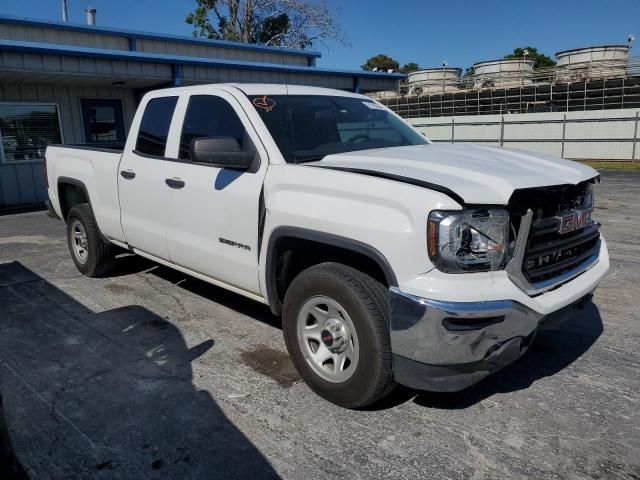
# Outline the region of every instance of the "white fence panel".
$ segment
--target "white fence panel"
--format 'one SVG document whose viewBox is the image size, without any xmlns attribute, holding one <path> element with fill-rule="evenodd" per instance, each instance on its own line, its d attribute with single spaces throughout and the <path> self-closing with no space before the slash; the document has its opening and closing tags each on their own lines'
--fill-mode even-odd
<svg viewBox="0 0 640 480">
<path fill-rule="evenodd" d="M 432 140 L 442 142 L 469 142 L 497 144 L 504 147 L 530 151 L 581 160 L 595 159 L 606 160 L 640 160 L 640 142 L 639 109 L 622 109 L 618 110 L 519 114 L 418 118 L 407 119 L 410 123 Z"/>
</svg>

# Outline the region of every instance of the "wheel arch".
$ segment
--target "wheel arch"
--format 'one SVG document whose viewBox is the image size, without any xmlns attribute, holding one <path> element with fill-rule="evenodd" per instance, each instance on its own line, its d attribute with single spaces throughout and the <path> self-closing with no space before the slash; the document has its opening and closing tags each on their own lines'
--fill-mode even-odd
<svg viewBox="0 0 640 480">
<path fill-rule="evenodd" d="M 396 276 L 386 257 L 378 250 L 372 246 L 357 240 L 329 233 L 299 227 L 283 226 L 274 229 L 269 238 L 266 255 L 265 268 L 265 285 L 267 301 L 274 315 L 280 315 L 282 310 L 282 302 L 286 289 L 300 270 L 325 261 L 335 261 L 337 257 L 341 262 L 351 266 L 364 267 L 365 272 L 371 274 L 389 287 L 399 285 Z M 307 253 L 302 261 L 296 259 L 293 267 L 288 270 L 292 262 L 292 250 L 302 246 L 312 246 L 317 248 L 311 254 Z"/>
<path fill-rule="evenodd" d="M 62 216 L 62 220 L 66 222 L 69 212 L 73 206 L 82 203 L 88 203 L 92 210 L 91 202 L 87 187 L 82 181 L 74 178 L 61 176 L 57 181 L 57 192 L 60 209 Z"/>
</svg>

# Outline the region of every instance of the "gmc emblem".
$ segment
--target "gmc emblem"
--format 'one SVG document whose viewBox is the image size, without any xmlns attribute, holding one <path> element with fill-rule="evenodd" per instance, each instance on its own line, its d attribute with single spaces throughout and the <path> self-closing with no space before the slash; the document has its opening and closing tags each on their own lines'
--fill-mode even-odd
<svg viewBox="0 0 640 480">
<path fill-rule="evenodd" d="M 591 217 L 593 210 L 593 208 L 581 211 L 577 210 L 574 210 L 566 212 L 561 212 L 555 217 L 558 221 L 558 234 L 566 234 L 583 228 L 591 222 Z"/>
</svg>

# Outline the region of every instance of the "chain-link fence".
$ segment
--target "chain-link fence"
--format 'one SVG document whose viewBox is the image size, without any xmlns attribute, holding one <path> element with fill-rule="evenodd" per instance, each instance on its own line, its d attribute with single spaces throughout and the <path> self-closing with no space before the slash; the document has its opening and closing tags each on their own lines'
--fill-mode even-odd
<svg viewBox="0 0 640 480">
<path fill-rule="evenodd" d="M 606 61 L 573 65 L 569 68 L 554 67 L 535 70 L 525 75 L 516 71 L 498 72 L 494 77 L 479 84 L 477 79 L 467 77 L 454 81 L 448 80 L 442 83 L 442 89 L 420 94 L 408 94 L 406 85 L 401 87 L 401 93 L 389 97 L 389 93 L 370 94 L 405 118 L 547 112 L 564 112 L 598 110 L 640 108 L 640 58 L 635 57 L 625 61 Z"/>
</svg>

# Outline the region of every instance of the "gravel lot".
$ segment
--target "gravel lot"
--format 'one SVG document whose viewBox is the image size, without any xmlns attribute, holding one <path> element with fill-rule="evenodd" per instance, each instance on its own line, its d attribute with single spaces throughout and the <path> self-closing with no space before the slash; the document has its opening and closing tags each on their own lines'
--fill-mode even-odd
<svg viewBox="0 0 640 480">
<path fill-rule="evenodd" d="M 385 403 L 367 411 L 347 411 L 323 401 L 302 384 L 287 358 L 279 322 L 264 306 L 136 257 L 120 260 L 116 276 L 98 280 L 80 277 L 68 254 L 63 225 L 40 212 L 0 217 L 0 381 L 6 425 L 16 455 L 31 478 L 264 478 L 471 478 L 640 478 L 640 326 L 635 302 L 640 296 L 640 206 L 640 172 L 604 172 L 597 196 L 597 219 L 602 222 L 612 258 L 612 272 L 597 292 L 593 306 L 555 332 L 541 332 L 529 352 L 521 360 L 469 390 L 455 394 L 437 394 L 400 389 Z"/>
</svg>

